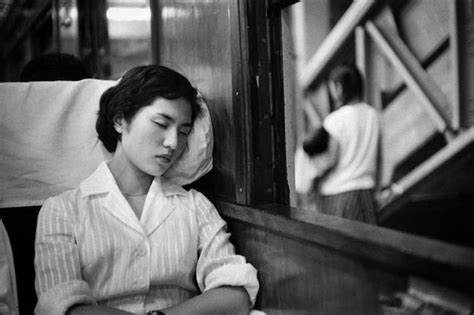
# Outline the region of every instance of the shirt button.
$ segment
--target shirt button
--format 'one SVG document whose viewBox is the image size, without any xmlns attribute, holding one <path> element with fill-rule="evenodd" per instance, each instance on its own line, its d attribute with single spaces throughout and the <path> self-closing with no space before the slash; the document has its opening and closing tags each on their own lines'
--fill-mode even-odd
<svg viewBox="0 0 474 315">
<path fill-rule="evenodd" d="M 136 281 L 135 284 L 136 288 L 141 289 L 147 289 L 148 285 L 146 281 L 142 280 L 144 281 Z"/>
<path fill-rule="evenodd" d="M 136 252 L 136 256 L 142 257 L 146 255 L 147 251 L 146 253 L 146 249 L 137 249 Z"/>
</svg>

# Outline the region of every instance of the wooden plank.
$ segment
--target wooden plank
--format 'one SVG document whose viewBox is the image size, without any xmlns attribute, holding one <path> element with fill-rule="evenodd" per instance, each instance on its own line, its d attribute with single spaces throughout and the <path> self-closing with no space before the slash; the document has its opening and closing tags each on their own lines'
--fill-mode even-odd
<svg viewBox="0 0 474 315">
<path fill-rule="evenodd" d="M 428 175 L 432 173 L 439 167 L 447 161 L 453 156 L 457 154 L 464 148 L 470 144 L 474 142 L 474 128 L 472 128 L 458 137 L 446 147 L 441 150 L 436 154 L 422 164 L 409 174 L 400 180 L 397 184 L 402 193 L 418 183 L 424 178 Z"/>
<path fill-rule="evenodd" d="M 455 287 L 458 286 L 462 287 L 467 281 L 474 281 L 474 250 L 469 248 L 461 247 L 376 226 L 332 216 L 315 213 L 311 213 L 280 205 L 269 205 L 265 207 L 253 208 L 217 201 L 213 201 L 221 214 L 226 218 L 239 221 L 264 229 L 269 233 L 273 233 L 302 242 L 310 243 L 316 246 L 323 246 L 347 255 L 355 256 L 369 263 L 381 264 L 386 268 L 394 268 L 401 271 L 420 275 Z M 469 290 L 474 291 L 474 287 Z"/>
<path fill-rule="evenodd" d="M 474 141 L 474 127 L 467 131 L 456 138 L 444 148 L 416 168 L 406 176 L 397 182 L 392 184 L 388 193 L 390 195 L 384 202 L 384 207 L 380 213 L 380 219 L 384 220 L 411 200 L 413 193 L 452 193 L 472 190 L 472 178 L 468 170 L 465 165 L 471 165 L 472 154 L 466 154 L 466 149 L 473 145 Z M 454 169 L 452 168 L 446 169 L 449 162 L 461 154 L 461 162 L 462 168 Z M 453 179 L 451 180 L 433 181 L 433 177 L 448 177 Z M 423 191 L 419 191 L 421 186 L 427 186 Z M 440 173 L 441 168 L 445 168 L 444 172 Z M 429 178 L 432 183 L 428 183 Z M 463 174 L 457 173 L 462 171 Z"/>
<path fill-rule="evenodd" d="M 246 131 L 251 129 L 251 113 L 249 108 L 250 90 L 249 81 L 250 81 L 248 72 L 250 61 L 248 53 L 248 33 L 245 28 L 248 24 L 246 13 L 247 7 L 245 1 L 232 1 L 229 3 L 230 9 L 230 25 L 231 47 L 232 92 L 233 96 L 233 115 L 237 122 L 234 126 L 235 142 L 235 182 L 234 193 L 236 202 L 242 204 L 249 204 L 252 190 L 251 179 L 253 161 L 250 157 L 251 151 L 250 147 L 252 143 L 251 133 Z"/>
<path fill-rule="evenodd" d="M 379 30 L 375 24 L 370 21 L 366 23 L 366 27 L 370 35 L 404 78 L 408 85 L 425 107 L 425 108 L 435 122 L 439 130 L 447 136 L 449 141 L 452 137 L 452 132 L 449 121 L 442 112 L 442 108 L 446 106 L 447 101 L 446 96 L 442 94 L 434 81 L 424 70 L 399 37 L 392 34 L 384 34 Z"/>
<path fill-rule="evenodd" d="M 399 32 L 397 23 L 392 8 L 387 4 L 385 4 L 381 9 L 377 11 L 377 13 L 372 20 L 379 29 L 382 29 L 387 33 L 395 34 L 399 36 Z"/>
<path fill-rule="evenodd" d="M 472 1 L 466 0 L 450 1 L 451 27 L 450 31 L 451 37 L 452 72 L 454 103 L 454 123 L 459 124 L 459 128 L 465 128 L 474 125 L 474 93 L 472 89 L 474 78 L 474 13 Z"/>
<path fill-rule="evenodd" d="M 460 30 L 459 21 L 458 11 L 460 6 L 458 1 L 449 1 L 450 19 L 450 41 L 451 53 L 452 63 L 451 61 L 452 73 L 451 77 L 452 79 L 452 105 L 453 114 L 451 123 L 454 130 L 459 130 L 461 123 L 460 111 L 461 103 L 461 81 L 460 72 L 462 71 L 460 67 L 461 66 L 460 59 L 460 43 L 459 34 Z"/>
<path fill-rule="evenodd" d="M 453 291 L 448 289 L 434 286 L 430 283 L 422 279 L 416 278 L 409 278 L 409 285 L 408 292 L 417 297 L 423 300 L 428 301 L 436 305 L 440 305 L 445 306 L 453 310 L 457 314 L 467 314 L 472 313 L 473 307 L 472 303 L 472 299 L 465 296 L 460 295 Z"/>
<path fill-rule="evenodd" d="M 355 48 L 356 58 L 356 64 L 362 75 L 364 79 L 365 95 L 369 94 L 367 90 L 371 88 L 367 84 L 368 82 L 367 77 L 369 70 L 367 66 L 368 51 L 367 42 L 367 37 L 363 26 L 357 26 L 355 33 L 355 44 L 356 50 Z"/>
</svg>

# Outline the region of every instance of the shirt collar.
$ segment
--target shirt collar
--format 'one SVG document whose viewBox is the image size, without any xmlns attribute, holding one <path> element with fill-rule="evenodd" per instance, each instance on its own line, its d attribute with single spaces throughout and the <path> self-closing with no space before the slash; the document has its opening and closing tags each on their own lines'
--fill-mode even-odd
<svg viewBox="0 0 474 315">
<path fill-rule="evenodd" d="M 98 194 L 107 193 L 113 190 L 120 191 L 116 182 L 110 170 L 106 161 L 103 161 L 98 167 L 90 176 L 81 182 L 80 189 L 84 197 Z M 186 190 L 180 186 L 173 183 L 166 178 L 159 176 L 161 177 L 155 177 L 150 188 L 149 194 L 152 193 L 160 193 L 166 197 L 174 195 L 186 195 Z"/>
</svg>

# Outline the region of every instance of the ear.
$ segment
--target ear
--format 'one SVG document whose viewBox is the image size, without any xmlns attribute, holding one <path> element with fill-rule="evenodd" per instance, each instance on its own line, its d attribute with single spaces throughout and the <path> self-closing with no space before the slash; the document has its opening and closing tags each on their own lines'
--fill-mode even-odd
<svg viewBox="0 0 474 315">
<path fill-rule="evenodd" d="M 339 82 L 334 82 L 334 87 L 336 92 L 339 97 L 341 97 L 343 94 L 343 88 L 341 83 Z"/>
<path fill-rule="evenodd" d="M 339 103 L 342 99 L 343 95 L 343 88 L 341 83 L 333 81 L 331 81 L 330 83 L 329 81 L 330 93 L 332 99 L 335 103 L 335 104 Z"/>
<path fill-rule="evenodd" d="M 114 129 L 118 132 L 116 133 L 123 134 L 121 133 L 125 130 L 126 124 L 126 122 L 122 115 L 116 115 L 113 119 L 114 125 Z"/>
</svg>

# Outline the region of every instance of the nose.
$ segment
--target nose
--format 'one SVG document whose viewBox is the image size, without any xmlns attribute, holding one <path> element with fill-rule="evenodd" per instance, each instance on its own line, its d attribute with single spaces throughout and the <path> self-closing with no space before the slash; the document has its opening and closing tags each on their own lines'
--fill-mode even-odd
<svg viewBox="0 0 474 315">
<path fill-rule="evenodd" d="M 176 150 L 176 149 L 178 145 L 178 139 L 179 135 L 178 134 L 178 130 L 171 129 L 166 132 L 165 138 L 163 142 L 163 145 L 167 148 L 171 149 L 172 150 Z"/>
</svg>

